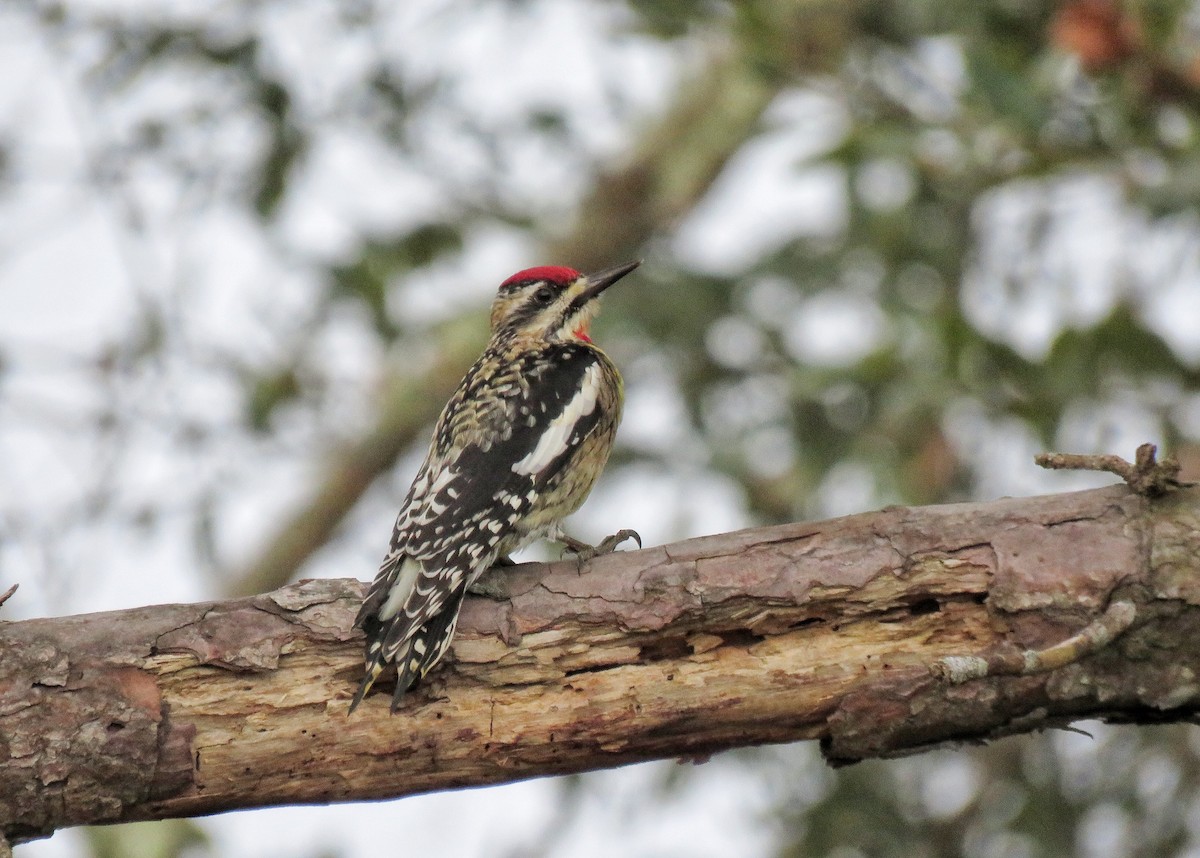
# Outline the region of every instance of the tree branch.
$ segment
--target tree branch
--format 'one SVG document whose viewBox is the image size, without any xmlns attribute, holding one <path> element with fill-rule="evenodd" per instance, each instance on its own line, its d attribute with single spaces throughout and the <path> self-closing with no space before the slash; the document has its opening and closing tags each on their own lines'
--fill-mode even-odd
<svg viewBox="0 0 1200 858">
<path fill-rule="evenodd" d="M 921 751 L 940 742 L 981 740 L 1093 718 L 1141 722 L 1196 719 L 1200 699 L 1200 489 L 1182 489 L 1155 501 L 1121 486 L 1079 493 L 930 508 L 899 508 L 829 521 L 745 531 L 597 558 L 580 570 L 573 562 L 522 566 L 496 573 L 508 600 L 469 599 L 450 661 L 391 718 L 386 692 L 369 697 L 353 718 L 345 712 L 361 668 L 361 639 L 349 627 L 364 587 L 350 580 L 307 581 L 255 598 L 0 624 L 0 833 L 16 843 L 69 825 L 196 815 L 264 805 L 364 800 L 601 768 L 646 759 L 701 755 L 745 745 L 817 738 L 833 763 Z M 988 658 L 1027 651 L 1050 652 L 1057 670 L 947 682 L 932 673 L 946 656 Z M 1137 620 L 1103 646 L 1093 630 L 1125 615 L 1127 602 Z"/>
</svg>

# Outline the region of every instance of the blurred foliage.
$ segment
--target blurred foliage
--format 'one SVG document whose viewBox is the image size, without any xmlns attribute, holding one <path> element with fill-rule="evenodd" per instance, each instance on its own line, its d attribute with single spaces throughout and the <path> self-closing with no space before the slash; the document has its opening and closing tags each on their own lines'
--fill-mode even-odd
<svg viewBox="0 0 1200 858">
<path fill-rule="evenodd" d="M 1186 854 L 1190 841 L 1188 815 L 1200 795 L 1200 772 L 1190 752 L 1180 756 L 1179 749 L 1188 749 L 1188 729 L 1176 726 L 1135 731 L 1087 724 L 1096 731 L 1095 736 L 1061 733 L 1001 741 L 970 755 L 942 751 L 902 761 L 863 763 L 826 782 L 828 788 L 795 795 L 784 812 L 785 826 L 798 835 L 780 854 L 784 858 L 819 855 L 874 856 L 881 858 L 951 858 L 964 855 L 1044 857 L 1072 855 L 1118 855 L 1133 858 Z"/>
<path fill-rule="evenodd" d="M 106 342 L 82 372 L 104 401 L 67 421 L 40 403 L 25 409 L 0 385 L 0 403 L 34 419 L 96 426 L 98 482 L 85 484 L 79 506 L 46 519 L 0 513 L 0 544 L 39 536 L 62 552 L 64 530 L 126 515 L 134 528 L 158 521 L 150 499 L 118 486 L 124 458 L 157 431 L 187 474 L 171 482 L 170 512 L 192 516 L 198 566 L 229 564 L 223 532 L 236 529 L 234 490 L 268 490 L 279 472 L 308 474 L 333 444 L 367 434 L 393 374 L 416 380 L 403 395 L 439 390 L 432 353 L 459 314 L 475 322 L 492 282 L 462 282 L 497 246 L 552 246 L 587 218 L 575 209 L 598 181 L 639 217 L 640 286 L 611 292 L 597 335 L 627 364 L 630 393 L 665 375 L 684 423 L 617 453 L 618 468 L 699 466 L 737 488 L 749 517 L 763 524 L 898 503 L 944 502 L 1024 489 L 1011 464 L 1036 448 L 1127 453 L 1147 439 L 1192 458 L 1200 442 L 1200 319 L 1181 318 L 1200 290 L 1200 8 L 1193 2 L 890 0 L 831 3 L 576 3 L 600 49 L 583 60 L 526 37 L 547 4 L 513 3 L 474 24 L 484 4 L 454 1 L 402 9 L 359 3 L 232 3 L 209 10 L 104 11 L 90 6 L 18 3 L 84 93 L 87 150 L 78 181 L 110 206 L 129 246 L 190 248 L 177 272 L 125 250 L 140 309 L 121 342 Z M 775 808 L 780 856 L 1080 856 L 1197 854 L 1198 747 L 1187 729 L 1103 729 L 1094 744 L 1056 735 L 815 775 L 819 762 L 789 749 L 737 755 L 747 768 L 793 766 Z M 693 210 L 632 203 L 675 191 L 641 160 L 623 161 L 653 111 L 686 102 L 696 74 L 736 49 L 779 96 L 757 123 L 699 170 L 712 185 Z M 19 110 L 0 120 L 0 201 L 13 198 L 37 162 Z M 568 79 L 571 63 L 594 64 L 590 92 L 512 87 L 524 55 L 538 51 L 544 79 Z M 245 253 L 230 263 L 204 230 L 214 212 L 235 223 Z M 206 406 L 176 404 L 183 364 Z M 477 96 L 487 86 L 507 87 L 502 111 Z M 492 66 L 472 62 L 493 25 Z M 405 438 L 415 454 L 425 442 L 423 416 Z M 645 156 L 673 168 L 686 155 L 670 149 Z M 131 854 L 98 834 L 94 854 Z M 233 478 L 224 463 L 241 456 L 256 466 Z M 801 39 L 785 23 L 798 7 L 807 16 Z M 189 835 L 154 855 L 203 847 Z M 538 854 L 570 854 L 562 834 Z M 806 202 L 771 209 L 772 194 Z M 5 347 L 2 383 L 17 363 Z M 587 791 L 574 778 L 564 803 Z"/>
<path fill-rule="evenodd" d="M 93 827 L 86 829 L 89 847 L 94 858 L 172 858 L 184 854 L 195 856 L 211 855 L 211 841 L 200 826 L 192 820 L 178 819 L 159 822 L 132 823 L 119 826 Z"/>
<path fill-rule="evenodd" d="M 335 297 L 362 303 L 369 311 L 378 335 L 386 339 L 393 339 L 400 333 L 388 310 L 389 287 L 400 273 L 427 266 L 444 256 L 461 252 L 463 243 L 460 225 L 451 223 L 426 223 L 406 234 L 381 240 L 367 239 L 349 264 L 333 266 L 330 272 Z"/>
</svg>

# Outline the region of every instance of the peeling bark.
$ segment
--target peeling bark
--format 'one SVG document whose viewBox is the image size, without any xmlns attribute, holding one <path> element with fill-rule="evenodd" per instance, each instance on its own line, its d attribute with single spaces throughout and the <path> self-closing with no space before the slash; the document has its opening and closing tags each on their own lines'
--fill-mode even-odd
<svg viewBox="0 0 1200 858">
<path fill-rule="evenodd" d="M 507 599 L 468 599 L 450 661 L 390 717 L 386 687 L 349 719 L 345 712 L 361 670 L 361 637 L 349 628 L 364 586 L 352 580 L 305 581 L 252 599 L 162 607 L 0 624 L 0 833 L 15 843 L 70 825 L 196 815 L 257 806 L 373 799 L 607 767 L 653 758 L 701 755 L 743 745 L 817 738 L 832 763 L 915 752 L 949 741 L 976 741 L 1093 718 L 1140 722 L 1196 719 L 1200 701 L 1200 489 L 1183 489 L 1151 501 L 1122 486 L 1089 492 L 929 508 L 898 508 L 840 519 L 739 532 L 598 558 L 579 570 L 573 562 L 523 566 L 492 573 Z M 1061 667 L 1027 675 L 992 675 L 955 684 L 935 675 L 946 657 L 979 656 L 1002 674 L 1031 651 Z M 1136 622 L 1124 631 L 1125 609 L 1108 610 L 1119 601 L 1135 606 Z"/>
</svg>

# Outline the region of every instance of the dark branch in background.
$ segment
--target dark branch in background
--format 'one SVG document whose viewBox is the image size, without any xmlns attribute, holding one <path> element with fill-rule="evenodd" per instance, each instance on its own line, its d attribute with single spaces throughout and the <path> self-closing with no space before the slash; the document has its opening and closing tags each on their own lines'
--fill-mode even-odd
<svg viewBox="0 0 1200 858">
<path fill-rule="evenodd" d="M 544 259 L 590 271 L 637 255 L 647 242 L 678 224 L 704 197 L 726 163 L 757 131 L 763 113 L 782 89 L 793 82 L 798 74 L 824 71 L 840 58 L 849 37 L 850 17 L 843 9 L 810 1 L 772 13 L 776 19 L 764 24 L 770 40 L 743 39 L 715 53 L 694 80 L 681 85 L 678 101 L 646 130 L 624 165 L 600 175 L 579 206 L 577 219 L 569 235 L 548 241 Z M 487 337 L 481 319 L 471 318 L 472 328 L 448 330 L 434 367 L 423 377 L 397 379 L 382 400 L 375 426 L 364 436 L 335 453 L 322 481 L 294 514 L 280 523 L 257 556 L 235 574 L 227 590 L 234 595 L 250 595 L 283 586 L 326 541 L 376 478 L 387 471 L 433 420 Z"/>
<path fill-rule="evenodd" d="M 817 739 L 832 763 L 912 753 L 949 741 L 976 741 L 1093 718 L 1150 723 L 1196 720 L 1200 703 L 1200 490 L 1184 488 L 1154 501 L 1123 486 L 1078 493 L 939 507 L 900 508 L 828 521 L 746 531 L 598 558 L 581 569 L 571 562 L 498 571 L 507 600 L 470 599 L 465 608 L 451 661 L 392 718 L 386 692 L 369 697 L 353 718 L 345 712 L 361 670 L 361 637 L 349 628 L 363 590 L 359 581 L 309 581 L 249 599 L 0 624 L 0 832 L 18 842 L 70 825 L 189 816 L 266 805 L 365 800 L 596 769 L 654 758 L 695 757 L 745 745 Z M 1039 653 L 1057 669 L 945 682 L 930 667 L 963 654 L 1002 666 L 1005 653 Z M 1122 635 L 1129 605 L 1138 619 Z"/>
<path fill-rule="evenodd" d="M 449 329 L 440 340 L 440 352 L 435 364 L 423 377 L 395 378 L 380 400 L 380 408 L 374 427 L 363 436 L 338 449 L 313 491 L 300 508 L 279 524 L 256 558 L 235 574 L 226 589 L 233 595 L 249 595 L 274 589 L 289 581 L 309 557 L 329 541 L 338 526 L 379 475 L 387 471 L 424 428 L 432 423 L 461 375 L 480 350 L 486 330 Z"/>
</svg>

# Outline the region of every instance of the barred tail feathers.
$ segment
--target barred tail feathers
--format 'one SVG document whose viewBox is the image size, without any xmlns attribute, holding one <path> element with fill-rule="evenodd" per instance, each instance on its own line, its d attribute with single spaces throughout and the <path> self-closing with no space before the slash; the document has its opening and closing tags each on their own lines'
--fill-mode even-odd
<svg viewBox="0 0 1200 858">
<path fill-rule="evenodd" d="M 407 642 L 403 656 L 397 653 L 397 683 L 390 711 L 394 714 L 400 707 L 407 692 L 417 685 L 444 657 L 454 636 L 461 607 L 466 589 L 464 585 L 452 598 L 449 604 L 425 624 Z"/>
<path fill-rule="evenodd" d="M 393 714 L 400 708 L 408 691 L 417 685 L 443 658 L 453 638 L 466 589 L 464 585 L 452 598 L 446 607 L 408 637 L 389 644 L 388 626 L 395 628 L 401 625 L 397 616 L 381 623 L 377 617 L 368 617 L 364 624 L 369 642 L 366 650 L 364 676 L 347 712 L 352 714 L 388 666 L 392 663 L 396 664 L 397 679 L 391 707 Z"/>
<path fill-rule="evenodd" d="M 352 714 L 362 701 L 373 685 L 386 668 L 386 664 L 382 652 L 382 642 L 376 639 L 368 646 L 365 661 L 365 671 L 364 676 L 356 693 L 353 698 L 348 710 L 348 715 Z"/>
</svg>

